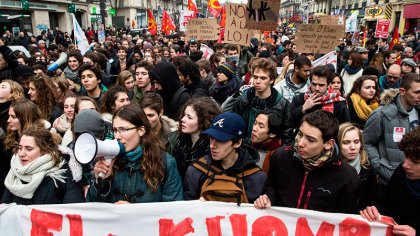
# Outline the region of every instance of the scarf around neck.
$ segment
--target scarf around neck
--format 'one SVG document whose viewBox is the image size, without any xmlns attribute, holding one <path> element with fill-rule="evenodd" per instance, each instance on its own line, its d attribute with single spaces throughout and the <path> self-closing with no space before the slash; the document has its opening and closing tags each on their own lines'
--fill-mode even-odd
<svg viewBox="0 0 420 236">
<path fill-rule="evenodd" d="M 267 141 L 255 144 L 256 143 L 252 143 L 252 147 L 256 149 L 256 150 L 271 151 L 275 150 L 276 149 L 281 146 L 281 140 L 277 138 L 273 138 L 268 140 Z"/>
<path fill-rule="evenodd" d="M 20 157 L 16 154 L 11 158 L 11 168 L 5 180 L 5 185 L 10 192 L 16 196 L 26 199 L 31 199 L 39 186 L 45 177 L 47 176 L 52 178 L 56 187 L 58 187 L 57 180 L 63 183 L 65 183 L 66 176 L 64 175 L 67 170 L 68 169 L 60 168 L 64 165 L 65 161 L 61 161 L 59 165 L 56 166 L 52 157 L 50 154 L 46 154 L 37 158 L 31 162 L 23 166 L 20 161 Z"/>
<path fill-rule="evenodd" d="M 360 174 L 361 169 L 360 160 L 361 162 L 360 154 L 353 160 L 348 162 L 348 164 L 355 168 L 358 174 Z"/>
<path fill-rule="evenodd" d="M 361 67 L 357 68 L 350 67 L 348 64 L 343 68 L 347 71 L 348 74 L 352 75 L 357 73 L 362 69 Z"/>
<path fill-rule="evenodd" d="M 332 113 L 334 113 L 334 104 L 335 102 L 346 101 L 342 96 L 341 98 L 341 94 L 339 91 L 335 91 L 331 86 L 329 86 L 326 92 L 322 97 L 321 101 L 322 109 L 328 111 Z M 312 94 L 311 86 L 309 86 L 304 96 L 304 100 L 308 99 Z"/>
<path fill-rule="evenodd" d="M 292 89 L 293 93 L 294 92 L 301 89 L 305 86 L 307 82 L 306 82 L 299 84 L 295 84 L 291 79 L 293 75 L 293 70 L 288 71 L 285 77 L 285 81 L 288 87 Z"/>
<path fill-rule="evenodd" d="M 143 153 L 143 148 L 140 146 L 138 147 L 134 150 L 126 153 L 125 157 L 124 155 L 124 159 L 125 159 L 130 162 L 135 162 L 135 161 L 140 159 L 142 157 Z"/>
<path fill-rule="evenodd" d="M 68 66 L 63 70 L 63 74 L 64 73 L 66 78 L 71 80 L 76 83 L 80 83 L 78 76 L 78 70 L 72 71 Z"/>
<path fill-rule="evenodd" d="M 320 167 L 332 159 L 335 151 L 335 145 L 329 150 L 325 150 L 320 154 L 316 156 L 312 157 L 308 159 L 305 159 L 300 156 L 298 152 L 298 142 L 296 137 L 294 145 L 294 156 L 298 158 L 303 164 L 308 171 L 310 171 L 316 168 Z"/>
<path fill-rule="evenodd" d="M 378 108 L 379 106 L 379 101 L 377 97 L 376 96 L 371 100 L 369 104 L 367 104 L 365 99 L 363 99 L 360 95 L 356 93 L 352 93 L 350 97 L 351 100 L 353 104 L 354 109 L 357 115 L 361 120 L 366 121 L 372 112 L 374 110 Z"/>
</svg>

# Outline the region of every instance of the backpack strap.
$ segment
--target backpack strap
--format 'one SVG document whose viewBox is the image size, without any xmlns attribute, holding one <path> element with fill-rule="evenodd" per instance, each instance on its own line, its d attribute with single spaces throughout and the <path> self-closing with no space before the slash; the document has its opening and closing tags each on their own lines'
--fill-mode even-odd
<svg viewBox="0 0 420 236">
<path fill-rule="evenodd" d="M 193 164 L 194 167 L 202 172 L 208 176 L 210 176 L 209 177 L 222 172 L 222 170 L 215 166 L 212 166 L 208 165 L 206 160 L 205 157 L 202 157 L 195 162 Z"/>
<path fill-rule="evenodd" d="M 241 176 L 245 177 L 253 174 L 259 171 L 263 171 L 262 170 L 259 166 L 255 166 L 242 172 L 244 174 Z"/>
</svg>

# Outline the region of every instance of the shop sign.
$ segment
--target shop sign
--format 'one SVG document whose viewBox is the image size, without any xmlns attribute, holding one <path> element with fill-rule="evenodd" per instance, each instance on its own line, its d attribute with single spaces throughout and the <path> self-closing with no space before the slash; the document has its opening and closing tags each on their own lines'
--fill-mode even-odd
<svg viewBox="0 0 420 236">
<path fill-rule="evenodd" d="M 384 12 L 385 6 L 381 5 L 374 5 L 376 6 L 372 6 L 366 7 L 365 14 L 365 18 L 375 18 L 383 14 L 384 14 Z"/>
</svg>

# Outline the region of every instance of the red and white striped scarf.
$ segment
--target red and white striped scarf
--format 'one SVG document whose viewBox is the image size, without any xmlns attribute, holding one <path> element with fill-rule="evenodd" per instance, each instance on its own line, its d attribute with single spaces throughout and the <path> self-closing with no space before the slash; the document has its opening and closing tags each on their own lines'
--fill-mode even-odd
<svg viewBox="0 0 420 236">
<path fill-rule="evenodd" d="M 341 98 L 341 93 L 339 91 L 335 91 L 330 85 L 328 88 L 328 89 L 324 95 L 322 95 L 321 103 L 322 107 L 322 109 L 328 111 L 332 113 L 334 113 L 334 104 L 335 102 L 346 101 L 346 99 L 342 97 Z M 307 91 L 305 92 L 304 99 L 306 102 L 306 99 L 310 97 L 312 94 L 311 86 L 309 86 Z"/>
</svg>

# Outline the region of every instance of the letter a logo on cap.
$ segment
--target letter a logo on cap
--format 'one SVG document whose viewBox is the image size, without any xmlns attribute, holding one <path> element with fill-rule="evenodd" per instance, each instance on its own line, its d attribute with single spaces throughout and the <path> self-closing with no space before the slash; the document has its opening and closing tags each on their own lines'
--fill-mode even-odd
<svg viewBox="0 0 420 236">
<path fill-rule="evenodd" d="M 223 123 L 225 119 L 226 118 L 223 118 L 219 120 L 212 125 L 216 126 L 217 124 L 221 129 L 223 127 Z"/>
</svg>

